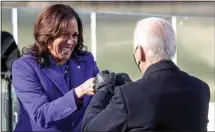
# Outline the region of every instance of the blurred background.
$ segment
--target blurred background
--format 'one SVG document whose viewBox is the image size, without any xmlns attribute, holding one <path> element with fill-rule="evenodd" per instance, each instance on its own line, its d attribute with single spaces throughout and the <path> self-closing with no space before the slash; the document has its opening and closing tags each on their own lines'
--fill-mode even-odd
<svg viewBox="0 0 215 132">
<path fill-rule="evenodd" d="M 214 51 L 215 24 L 214 20 L 215 16 L 215 2 L 131 2 L 69 2 L 33 2 L 30 1 L 26 2 L 1 2 L 1 30 L 10 32 L 15 38 L 20 50 L 25 46 L 33 44 L 33 25 L 42 8 L 50 4 L 59 3 L 69 4 L 78 12 L 82 20 L 84 28 L 84 43 L 93 54 L 100 70 L 108 69 L 115 72 L 125 72 L 129 74 L 134 81 L 141 77 L 141 75 L 138 70 L 133 59 L 132 52 L 133 54 L 133 32 L 137 21 L 149 17 L 161 17 L 167 20 L 172 24 L 177 36 L 177 52 L 175 61 L 179 68 L 203 80 L 209 85 L 211 92 L 211 103 L 214 103 L 215 99 L 214 95 L 215 77 L 214 78 L 215 73 L 214 68 L 215 64 Z M 1 101 L 1 124 L 0 126 L 2 131 L 6 131 L 5 112 L 5 98 L 7 90 L 4 82 L 1 78 L 1 95 L 0 93 Z M 215 131 L 214 126 L 214 105 L 210 105 L 211 112 L 209 112 L 209 131 Z M 13 93 L 14 103 L 14 112 L 18 109 L 15 102 L 16 97 Z M 14 116 L 14 126 L 16 122 L 16 113 Z"/>
</svg>

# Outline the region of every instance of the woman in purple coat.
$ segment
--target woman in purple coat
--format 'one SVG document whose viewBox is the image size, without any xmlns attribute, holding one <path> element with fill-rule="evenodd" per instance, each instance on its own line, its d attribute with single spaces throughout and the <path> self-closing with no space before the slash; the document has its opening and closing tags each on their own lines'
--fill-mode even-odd
<svg viewBox="0 0 215 132">
<path fill-rule="evenodd" d="M 92 95 L 94 94 L 93 85 L 94 77 L 99 71 L 93 58 L 92 54 L 83 49 L 87 49 L 83 44 L 83 32 L 82 23 L 77 13 L 70 6 L 61 4 L 55 4 L 44 9 L 38 17 L 34 26 L 34 35 L 35 43 L 31 47 L 27 47 L 22 50 L 24 55 L 13 63 L 12 70 L 12 79 L 15 90 L 20 106 L 19 119 L 15 129 L 15 131 L 71 131 L 73 132 L 81 130 L 81 123 L 83 115 Z"/>
</svg>

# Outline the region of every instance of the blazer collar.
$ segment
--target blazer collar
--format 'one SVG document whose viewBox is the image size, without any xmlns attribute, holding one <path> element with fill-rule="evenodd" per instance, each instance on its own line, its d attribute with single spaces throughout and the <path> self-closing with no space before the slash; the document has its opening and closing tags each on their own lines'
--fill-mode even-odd
<svg viewBox="0 0 215 132">
<path fill-rule="evenodd" d="M 77 87 L 79 85 L 84 82 L 84 79 L 85 75 L 84 75 L 86 71 L 85 70 L 86 60 L 85 58 L 80 56 L 72 55 L 69 61 L 70 61 L 69 64 L 69 70 L 70 82 L 70 86 L 73 88 Z"/>
<path fill-rule="evenodd" d="M 149 68 L 145 71 L 144 76 L 147 76 L 152 73 L 164 70 L 166 70 L 170 69 L 168 70 L 172 69 L 179 70 L 179 68 L 174 64 L 175 63 L 170 60 L 162 60 L 158 62 L 153 64 L 149 67 L 147 67 Z"/>
<path fill-rule="evenodd" d="M 64 94 L 69 91 L 68 90 L 68 89 L 65 81 L 63 81 L 61 80 L 65 77 L 64 76 L 62 72 L 57 65 L 51 64 L 50 63 L 49 67 L 45 67 L 42 69 L 43 71 L 52 82 L 58 87 L 60 91 Z"/>
</svg>

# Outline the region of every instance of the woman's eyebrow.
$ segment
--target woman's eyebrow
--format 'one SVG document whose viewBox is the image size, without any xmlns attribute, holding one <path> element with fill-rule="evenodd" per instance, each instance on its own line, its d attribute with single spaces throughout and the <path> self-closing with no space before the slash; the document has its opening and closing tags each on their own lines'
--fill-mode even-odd
<svg viewBox="0 0 215 132">
<path fill-rule="evenodd" d="M 66 31 L 66 33 L 73 34 L 79 34 L 79 32 L 77 31 L 74 32 Z"/>
</svg>

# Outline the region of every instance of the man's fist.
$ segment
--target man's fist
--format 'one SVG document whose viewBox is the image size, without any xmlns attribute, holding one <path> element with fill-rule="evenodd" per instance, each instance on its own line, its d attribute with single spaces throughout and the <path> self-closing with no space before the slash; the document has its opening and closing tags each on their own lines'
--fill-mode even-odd
<svg viewBox="0 0 215 132">
<path fill-rule="evenodd" d="M 95 78 L 95 85 L 94 87 L 95 91 L 99 91 L 101 90 L 108 91 L 113 93 L 115 87 L 116 79 L 116 74 L 112 72 L 111 74 L 110 72 L 106 70 L 104 71 L 99 72 Z"/>
<path fill-rule="evenodd" d="M 116 86 L 120 86 L 125 84 L 129 82 L 133 82 L 132 81 L 129 76 L 128 74 L 124 73 L 117 73 L 116 78 Z"/>
</svg>

